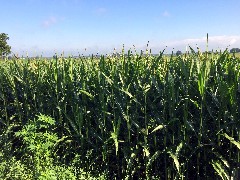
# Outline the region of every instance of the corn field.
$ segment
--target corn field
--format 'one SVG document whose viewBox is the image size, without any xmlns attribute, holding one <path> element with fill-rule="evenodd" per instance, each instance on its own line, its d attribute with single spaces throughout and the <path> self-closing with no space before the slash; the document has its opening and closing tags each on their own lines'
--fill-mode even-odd
<svg viewBox="0 0 240 180">
<path fill-rule="evenodd" d="M 18 59 L 0 61 L 0 134 L 3 134 L 4 130 L 13 125 L 13 132 L 18 130 L 30 120 L 40 113 L 55 118 L 58 128 L 51 130 L 58 134 L 63 140 L 59 143 L 56 152 L 62 163 L 69 164 L 74 157 L 78 155 L 78 165 L 86 171 L 96 173 L 104 172 L 108 179 L 227 179 L 236 178 L 240 164 L 240 58 L 230 55 L 227 51 L 216 53 L 191 52 L 180 56 L 164 56 L 162 51 L 157 57 L 150 54 L 141 55 L 123 51 L 119 56 L 112 55 L 97 57 L 84 57 L 74 58 L 56 57 L 50 60 Z M 9 152 L 21 159 L 21 154 L 16 153 L 15 149 L 22 146 L 21 140 L 10 133 L 8 138 L 13 142 Z"/>
</svg>

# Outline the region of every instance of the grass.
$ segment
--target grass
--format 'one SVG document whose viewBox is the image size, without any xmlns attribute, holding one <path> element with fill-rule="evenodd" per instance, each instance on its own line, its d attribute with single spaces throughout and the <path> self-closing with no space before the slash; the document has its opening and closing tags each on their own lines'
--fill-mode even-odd
<svg viewBox="0 0 240 180">
<path fill-rule="evenodd" d="M 240 58 L 240 53 L 235 53 L 235 57 Z"/>
<path fill-rule="evenodd" d="M 10 156 L 12 160 L 20 163 L 19 167 L 28 175 L 29 169 L 26 164 L 29 160 L 27 154 L 32 150 L 41 154 L 31 157 L 35 169 L 30 169 L 36 173 L 55 168 L 41 169 L 43 161 L 40 157 L 50 158 L 48 167 L 55 167 L 64 172 L 70 167 L 69 173 L 74 177 L 79 177 L 81 173 L 85 172 L 93 178 L 101 177 L 108 179 L 212 179 L 220 178 L 227 179 L 233 176 L 232 171 L 236 172 L 240 162 L 239 144 L 240 140 L 239 128 L 240 110 L 240 58 L 231 55 L 226 51 L 216 54 L 207 54 L 199 52 L 194 52 L 176 57 L 171 56 L 167 57 L 162 53 L 158 56 L 132 54 L 129 50 L 126 54 L 123 49 L 121 56 L 65 58 L 61 56 L 51 60 L 6 60 L 0 62 L 0 122 L 1 146 L 8 150 L 3 153 L 4 160 Z M 54 127 L 49 129 L 44 126 L 45 130 L 33 128 L 34 133 L 42 133 L 38 140 L 31 145 L 27 139 L 30 127 L 40 127 L 32 122 L 40 113 L 54 120 Z M 15 147 L 22 148 L 20 152 L 15 151 Z M 46 136 L 50 138 L 48 142 L 44 142 Z M 43 135 L 47 128 L 47 134 Z"/>
</svg>

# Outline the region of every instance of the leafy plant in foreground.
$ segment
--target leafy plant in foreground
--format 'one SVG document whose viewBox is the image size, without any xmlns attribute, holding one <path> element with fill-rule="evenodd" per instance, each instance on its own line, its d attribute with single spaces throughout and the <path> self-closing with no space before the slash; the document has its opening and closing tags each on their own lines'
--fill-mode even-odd
<svg viewBox="0 0 240 180">
<path fill-rule="evenodd" d="M 20 132 L 16 132 L 16 136 L 22 138 L 24 143 L 27 147 L 26 146 L 25 152 L 30 154 L 31 158 L 27 158 L 32 162 L 28 162 L 33 165 L 32 171 L 34 178 L 41 179 L 59 179 L 57 178 L 63 179 L 67 178 L 68 179 L 76 179 L 73 172 L 73 168 L 67 168 L 55 165 L 54 163 L 54 159 L 52 158 L 54 145 L 59 141 L 57 134 L 49 130 L 54 128 L 55 120 L 50 117 L 43 115 L 39 115 L 37 119 L 26 124 Z"/>
</svg>

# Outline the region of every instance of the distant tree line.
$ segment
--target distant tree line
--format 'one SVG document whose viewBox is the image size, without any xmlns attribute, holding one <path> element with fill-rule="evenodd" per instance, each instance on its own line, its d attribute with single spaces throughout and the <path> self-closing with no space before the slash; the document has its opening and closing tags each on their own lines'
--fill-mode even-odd
<svg viewBox="0 0 240 180">
<path fill-rule="evenodd" d="M 240 52 L 240 49 L 238 48 L 232 48 L 230 51 L 230 53 L 236 53 Z"/>
<path fill-rule="evenodd" d="M 179 49 L 176 53 L 177 56 L 181 55 L 182 53 Z"/>
<path fill-rule="evenodd" d="M 230 53 L 240 53 L 240 48 L 232 48 L 230 51 Z M 177 51 L 176 52 L 176 56 L 178 56 L 182 54 L 183 53 L 179 50 Z M 206 53 L 210 54 L 214 51 L 209 51 Z"/>
</svg>

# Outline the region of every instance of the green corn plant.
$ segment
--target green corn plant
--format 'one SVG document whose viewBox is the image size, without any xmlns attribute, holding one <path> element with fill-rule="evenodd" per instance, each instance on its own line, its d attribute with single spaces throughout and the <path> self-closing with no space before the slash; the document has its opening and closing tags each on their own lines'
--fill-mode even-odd
<svg viewBox="0 0 240 180">
<path fill-rule="evenodd" d="M 66 158 L 64 162 L 69 163 L 74 157 L 73 152 L 78 152 L 81 159 L 79 165 L 87 171 L 100 173 L 105 172 L 106 178 L 113 179 L 155 178 L 159 179 L 190 178 L 197 179 L 217 177 L 216 170 L 224 177 L 232 175 L 222 159 L 228 162 L 239 162 L 240 158 L 239 151 L 233 143 L 221 135 L 225 133 L 230 137 L 234 137 L 237 143 L 240 139 L 238 119 L 239 115 L 239 58 L 229 55 L 227 51 L 209 54 L 194 50 L 190 48 L 191 52 L 182 56 L 166 55 L 162 52 L 156 56 L 151 54 L 150 50 L 145 54 L 138 54 L 123 50 L 119 55 L 67 57 L 56 56 L 52 59 L 35 59 L 0 61 L 0 127 L 8 127 L 12 122 L 23 126 L 40 113 L 53 117 L 58 128 L 57 135 L 62 137 L 66 136 L 72 138 L 61 151 Z M 175 149 L 182 143 L 183 145 L 177 157 Z"/>
</svg>

